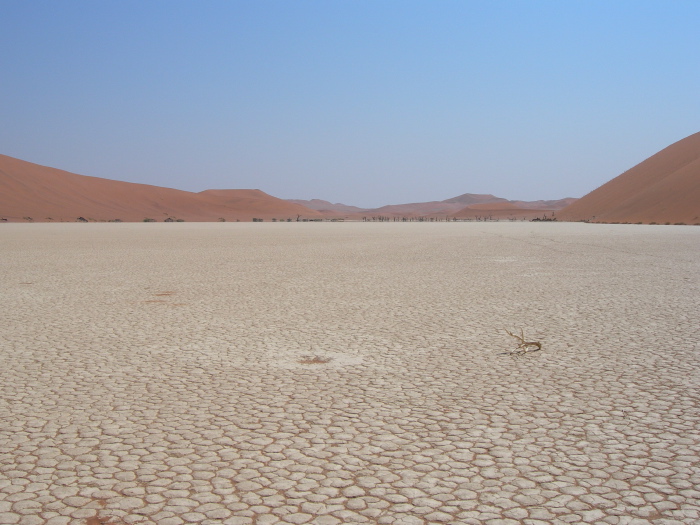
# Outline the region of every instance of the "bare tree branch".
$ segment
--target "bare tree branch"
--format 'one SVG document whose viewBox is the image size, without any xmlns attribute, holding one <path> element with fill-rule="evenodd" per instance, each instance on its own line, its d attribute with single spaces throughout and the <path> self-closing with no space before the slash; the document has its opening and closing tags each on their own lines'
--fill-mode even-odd
<svg viewBox="0 0 700 525">
<path fill-rule="evenodd" d="M 539 351 L 543 348 L 541 342 L 537 341 L 526 341 L 525 338 L 523 329 L 521 329 L 519 336 L 513 333 L 506 329 L 504 329 L 508 335 L 514 338 L 518 341 L 518 348 L 507 353 L 518 356 L 523 355 L 529 352 L 534 352 Z"/>
</svg>

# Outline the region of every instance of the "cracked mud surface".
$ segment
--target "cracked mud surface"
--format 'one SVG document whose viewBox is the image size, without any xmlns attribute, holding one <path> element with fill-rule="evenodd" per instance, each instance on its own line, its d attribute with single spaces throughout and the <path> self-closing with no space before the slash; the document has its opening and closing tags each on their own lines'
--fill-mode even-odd
<svg viewBox="0 0 700 525">
<path fill-rule="evenodd" d="M 0 518 L 1 524 L 318 524 L 542 524 L 547 523 L 676 524 L 700 523 L 700 300 L 700 228 L 686 227 L 508 223 L 312 224 L 123 224 L 37 224 L 0 226 L 0 250 L 3 320 L 0 326 Z M 515 347 L 504 328 L 542 342 L 542 351 L 520 357 L 501 355 Z"/>
</svg>

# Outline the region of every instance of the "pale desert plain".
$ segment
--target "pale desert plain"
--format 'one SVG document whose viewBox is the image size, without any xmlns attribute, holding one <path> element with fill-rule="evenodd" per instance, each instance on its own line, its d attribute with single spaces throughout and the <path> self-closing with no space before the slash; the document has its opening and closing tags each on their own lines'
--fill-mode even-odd
<svg viewBox="0 0 700 525">
<path fill-rule="evenodd" d="M 700 524 L 700 228 L 689 226 L 617 225 L 574 223 L 265 223 L 53 223 L 0 225 L 2 316 L 0 337 L 0 523 L 28 525 L 112 524 L 206 525 L 366 523 L 408 525 L 436 523 L 497 525 L 575 523 L 638 524 Z M 542 350 L 511 356 L 518 343 L 505 329 L 542 343 Z"/>
</svg>

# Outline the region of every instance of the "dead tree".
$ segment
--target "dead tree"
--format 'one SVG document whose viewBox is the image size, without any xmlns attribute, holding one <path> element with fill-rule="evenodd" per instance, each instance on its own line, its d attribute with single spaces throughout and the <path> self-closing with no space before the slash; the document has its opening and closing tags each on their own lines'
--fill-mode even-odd
<svg viewBox="0 0 700 525">
<path fill-rule="evenodd" d="M 543 348 L 541 342 L 537 341 L 526 341 L 524 335 L 523 328 L 519 336 L 505 329 L 506 333 L 518 341 L 518 348 L 507 353 L 518 356 L 526 354 L 526 353 L 539 351 Z"/>
</svg>

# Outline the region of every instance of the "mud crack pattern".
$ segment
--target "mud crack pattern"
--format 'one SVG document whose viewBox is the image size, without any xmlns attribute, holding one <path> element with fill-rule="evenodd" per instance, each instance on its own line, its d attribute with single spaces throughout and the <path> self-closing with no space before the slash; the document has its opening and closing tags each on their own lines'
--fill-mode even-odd
<svg viewBox="0 0 700 525">
<path fill-rule="evenodd" d="M 700 291 L 700 228 L 513 223 L 485 224 L 184 224 L 10 224 L 0 227 L 3 311 L 0 343 L 0 523 L 9 525 L 126 524 L 370 524 L 415 525 L 432 523 L 501 525 L 558 523 L 669 524 L 700 523 L 699 305 Z M 514 344 L 503 329 L 520 330 L 543 345 L 542 351 L 518 358 L 501 354 Z"/>
</svg>

